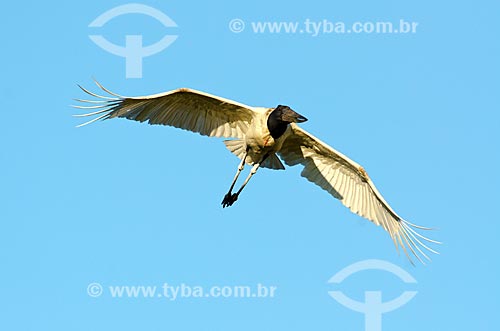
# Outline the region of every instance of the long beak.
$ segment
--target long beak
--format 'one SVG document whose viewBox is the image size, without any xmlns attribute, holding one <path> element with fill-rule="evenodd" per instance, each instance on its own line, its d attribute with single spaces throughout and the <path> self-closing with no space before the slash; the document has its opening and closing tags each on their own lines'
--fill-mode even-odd
<svg viewBox="0 0 500 331">
<path fill-rule="evenodd" d="M 307 121 L 308 119 L 301 115 L 297 114 L 298 116 L 295 117 L 295 122 L 297 123 L 301 123 Z"/>
<path fill-rule="evenodd" d="M 307 118 L 299 114 L 288 107 L 287 107 L 282 110 L 281 120 L 282 120 L 289 123 L 296 122 L 294 123 L 299 123 L 307 121 Z"/>
</svg>

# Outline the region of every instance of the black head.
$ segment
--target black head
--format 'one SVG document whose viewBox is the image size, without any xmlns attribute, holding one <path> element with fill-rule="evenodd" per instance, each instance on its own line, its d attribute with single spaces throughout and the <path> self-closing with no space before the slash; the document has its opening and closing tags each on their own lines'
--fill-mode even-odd
<svg viewBox="0 0 500 331">
<path fill-rule="evenodd" d="M 307 118 L 306 118 L 292 110 L 289 106 L 278 105 L 270 114 L 267 121 L 267 125 L 272 137 L 276 139 L 280 137 L 285 132 L 287 128 L 289 123 L 299 123 L 307 121 Z"/>
<path fill-rule="evenodd" d="M 278 105 L 273 111 L 271 114 L 272 115 L 278 120 L 287 123 L 299 123 L 307 121 L 307 118 L 297 113 L 290 108 L 290 107 L 282 105 Z"/>
</svg>

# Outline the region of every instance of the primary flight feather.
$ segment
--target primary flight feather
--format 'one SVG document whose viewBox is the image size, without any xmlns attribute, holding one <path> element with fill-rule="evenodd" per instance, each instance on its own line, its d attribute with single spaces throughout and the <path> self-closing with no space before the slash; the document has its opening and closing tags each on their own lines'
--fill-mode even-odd
<svg viewBox="0 0 500 331">
<path fill-rule="evenodd" d="M 322 188 L 338 199 L 353 212 L 383 227 L 390 235 L 396 247 L 401 247 L 411 261 L 410 253 L 423 263 L 422 257 L 430 259 L 424 250 L 437 253 L 424 242 L 439 243 L 422 235 L 415 230 L 429 230 L 404 220 L 392 209 L 379 192 L 364 169 L 358 164 L 304 130 L 296 124 L 308 120 L 287 106 L 280 105 L 275 108 L 252 107 L 234 101 L 187 88 L 182 88 L 154 95 L 139 97 L 124 97 L 110 91 L 96 82 L 106 96 L 94 93 L 80 86 L 83 91 L 96 98 L 95 100 L 75 99 L 89 105 L 73 107 L 96 110 L 76 117 L 97 116 L 81 126 L 103 119 L 121 117 L 151 124 L 167 125 L 213 137 L 234 138 L 224 141 L 227 148 L 241 159 L 238 169 L 229 189 L 222 202 L 223 207 L 231 206 L 260 166 L 272 169 L 285 169 L 280 159 L 290 166 L 300 164 L 304 167 L 301 175 Z M 233 194 L 233 189 L 245 164 L 253 165 L 250 173 L 238 191 Z"/>
</svg>

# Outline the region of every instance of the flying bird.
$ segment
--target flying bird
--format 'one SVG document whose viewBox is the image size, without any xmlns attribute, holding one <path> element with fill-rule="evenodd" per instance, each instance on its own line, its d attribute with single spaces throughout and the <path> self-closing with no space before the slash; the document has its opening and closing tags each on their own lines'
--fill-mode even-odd
<svg viewBox="0 0 500 331">
<path fill-rule="evenodd" d="M 412 264 L 411 254 L 424 264 L 422 257 L 430 260 L 425 250 L 439 254 L 423 242 L 440 243 L 424 236 L 417 231 L 430 229 L 413 224 L 400 217 L 382 197 L 363 167 L 331 147 L 303 129 L 297 123 L 308 121 L 305 117 L 283 104 L 273 108 L 248 106 L 241 103 L 192 89 L 182 88 L 158 94 L 138 97 L 125 97 L 112 92 L 96 82 L 97 86 L 107 95 L 100 95 L 78 86 L 86 93 L 95 98 L 91 100 L 83 99 L 74 99 L 85 104 L 73 107 L 92 111 L 89 113 L 74 116 L 80 117 L 97 116 L 81 126 L 100 120 L 118 117 L 138 121 L 171 126 L 198 133 L 205 136 L 231 138 L 224 141 L 226 148 L 241 160 L 229 189 L 222 201 L 222 207 L 229 207 L 237 201 L 243 189 L 260 167 L 278 170 L 285 169 L 283 162 L 288 166 L 303 165 L 301 176 L 325 190 L 340 201 L 353 212 L 383 227 L 390 235 L 396 247 L 401 247 Z M 247 164 L 252 166 L 250 172 L 238 190 L 234 193 L 234 188 L 241 172 Z"/>
</svg>

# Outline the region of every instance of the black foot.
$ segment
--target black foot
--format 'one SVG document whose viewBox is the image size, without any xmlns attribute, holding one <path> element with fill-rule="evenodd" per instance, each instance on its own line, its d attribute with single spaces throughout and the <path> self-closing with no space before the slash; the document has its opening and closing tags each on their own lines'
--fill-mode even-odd
<svg viewBox="0 0 500 331">
<path fill-rule="evenodd" d="M 222 204 L 223 208 L 230 206 L 237 200 L 238 196 L 238 194 L 237 193 L 231 194 L 232 193 L 227 193 L 224 197 L 224 198 L 221 204 Z"/>
</svg>

